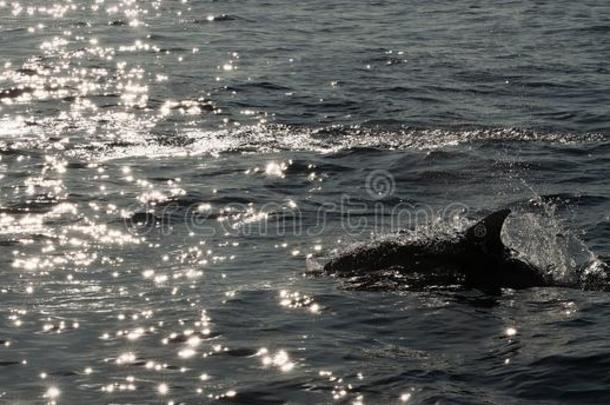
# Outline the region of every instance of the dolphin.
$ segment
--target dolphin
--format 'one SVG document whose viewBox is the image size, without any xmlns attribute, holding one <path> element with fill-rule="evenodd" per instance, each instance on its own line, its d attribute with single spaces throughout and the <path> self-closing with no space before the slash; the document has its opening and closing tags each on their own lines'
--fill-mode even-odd
<svg viewBox="0 0 610 405">
<path fill-rule="evenodd" d="M 545 271 L 520 258 L 518 252 L 505 246 L 501 238 L 501 230 L 506 219 L 511 212 L 508 208 L 492 213 L 465 231 L 450 238 L 416 241 L 392 240 L 380 242 L 373 246 L 362 246 L 347 252 L 331 260 L 324 265 L 322 272 L 334 276 L 352 278 L 364 278 L 370 285 L 383 278 L 390 278 L 394 281 L 416 288 L 426 285 L 458 285 L 483 291 L 497 293 L 503 288 L 522 289 L 549 285 Z"/>
</svg>

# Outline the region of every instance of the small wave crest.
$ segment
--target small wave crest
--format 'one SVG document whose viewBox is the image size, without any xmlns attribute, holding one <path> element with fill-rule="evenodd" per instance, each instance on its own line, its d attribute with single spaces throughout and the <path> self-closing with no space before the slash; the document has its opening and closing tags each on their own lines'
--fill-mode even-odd
<svg viewBox="0 0 610 405">
<path fill-rule="evenodd" d="M 175 135 L 188 141 L 178 145 L 165 145 L 150 137 L 135 145 L 113 148 L 106 148 L 99 152 L 97 157 L 104 160 L 138 156 L 164 156 L 232 153 L 270 153 L 284 151 L 304 151 L 328 154 L 337 153 L 348 150 L 367 149 L 392 150 L 414 150 L 429 151 L 463 144 L 515 142 L 534 142 L 555 145 L 588 144 L 607 141 L 606 136 L 599 134 L 576 134 L 534 131 L 508 128 L 464 130 L 407 128 L 387 130 L 376 128 L 365 128 L 361 126 L 312 128 L 271 124 L 261 125 L 245 126 L 234 129 L 206 130 L 194 128 L 186 129 Z"/>
</svg>

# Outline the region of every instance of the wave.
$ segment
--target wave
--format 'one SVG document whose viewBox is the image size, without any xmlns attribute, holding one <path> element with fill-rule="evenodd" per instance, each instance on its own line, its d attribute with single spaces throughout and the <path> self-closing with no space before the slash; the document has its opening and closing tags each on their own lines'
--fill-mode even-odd
<svg viewBox="0 0 610 405">
<path fill-rule="evenodd" d="M 449 129 L 401 128 L 388 130 L 358 126 L 335 126 L 319 128 L 313 128 L 285 125 L 272 124 L 245 126 L 235 129 L 208 130 L 192 128 L 166 135 L 174 141 L 169 142 L 156 136 L 142 134 L 142 139 L 135 139 L 129 145 L 117 146 L 104 145 L 98 151 L 74 149 L 70 152 L 76 155 L 83 154 L 102 160 L 110 160 L 141 156 L 156 157 L 230 153 L 271 153 L 285 151 L 311 152 L 330 154 L 356 150 L 415 150 L 431 152 L 439 149 L 466 144 L 534 143 L 552 145 L 583 145 L 608 143 L 608 136 L 601 134 L 581 134 L 554 132 L 540 132 L 532 130 L 505 128 L 455 130 Z"/>
</svg>

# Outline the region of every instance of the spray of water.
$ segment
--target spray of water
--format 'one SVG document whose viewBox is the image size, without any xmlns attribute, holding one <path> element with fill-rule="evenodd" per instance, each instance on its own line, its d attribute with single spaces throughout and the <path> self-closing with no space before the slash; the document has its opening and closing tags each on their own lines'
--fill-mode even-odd
<svg viewBox="0 0 610 405">
<path fill-rule="evenodd" d="M 578 284 L 579 270 L 583 263 L 589 262 L 594 255 L 585 245 L 576 232 L 570 229 L 566 221 L 566 217 L 559 214 L 557 203 L 553 201 L 549 201 L 540 196 L 536 196 L 530 203 L 531 210 L 519 212 L 509 217 L 502 236 L 506 245 L 517 251 L 525 259 L 540 268 L 545 270 L 550 278 L 555 282 L 561 284 Z"/>
</svg>

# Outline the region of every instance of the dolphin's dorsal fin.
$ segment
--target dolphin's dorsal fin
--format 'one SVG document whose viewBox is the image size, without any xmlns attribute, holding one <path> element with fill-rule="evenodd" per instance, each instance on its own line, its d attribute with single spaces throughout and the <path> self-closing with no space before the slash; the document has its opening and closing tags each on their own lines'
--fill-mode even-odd
<svg viewBox="0 0 610 405">
<path fill-rule="evenodd" d="M 497 211 L 489 215 L 467 230 L 465 234 L 467 240 L 479 247 L 487 254 L 498 255 L 502 254 L 506 248 L 501 239 L 501 231 L 506 218 L 511 213 L 510 209 L 502 209 L 504 210 Z"/>
</svg>

